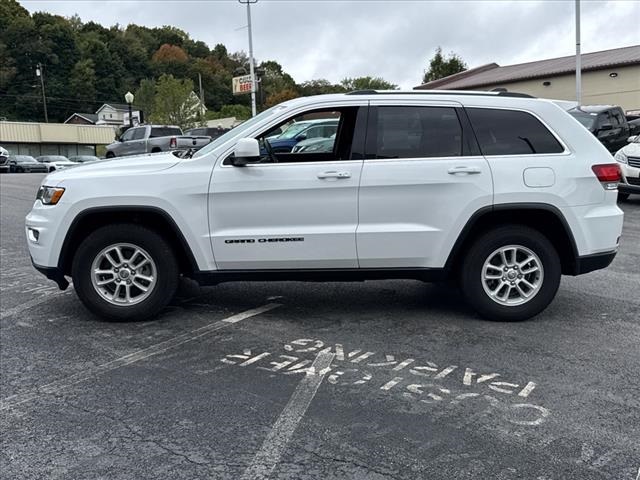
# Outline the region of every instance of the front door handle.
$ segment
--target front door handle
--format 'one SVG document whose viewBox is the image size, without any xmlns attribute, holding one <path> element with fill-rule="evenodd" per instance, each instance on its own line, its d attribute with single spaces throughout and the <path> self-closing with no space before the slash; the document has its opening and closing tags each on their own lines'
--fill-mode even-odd
<svg viewBox="0 0 640 480">
<path fill-rule="evenodd" d="M 456 166 L 456 167 L 449 168 L 448 173 L 453 175 L 458 174 L 478 174 L 482 173 L 481 169 L 477 167 L 463 166 Z"/>
<path fill-rule="evenodd" d="M 320 179 L 334 178 L 337 179 L 347 179 L 351 177 L 351 176 L 350 172 L 346 171 L 324 171 L 326 172 L 321 172 L 317 174 L 317 178 Z"/>
</svg>

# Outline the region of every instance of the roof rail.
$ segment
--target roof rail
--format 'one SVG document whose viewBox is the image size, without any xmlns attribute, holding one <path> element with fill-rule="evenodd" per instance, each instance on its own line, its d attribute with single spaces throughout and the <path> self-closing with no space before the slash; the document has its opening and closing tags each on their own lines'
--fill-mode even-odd
<svg viewBox="0 0 640 480">
<path fill-rule="evenodd" d="M 467 91 L 437 90 L 414 90 L 408 91 L 386 90 L 354 90 L 356 91 L 347 92 L 346 95 L 374 95 L 378 94 L 405 95 L 456 95 L 479 96 L 499 96 L 506 97 L 529 98 L 538 98 L 525 93 L 504 91 Z"/>
</svg>

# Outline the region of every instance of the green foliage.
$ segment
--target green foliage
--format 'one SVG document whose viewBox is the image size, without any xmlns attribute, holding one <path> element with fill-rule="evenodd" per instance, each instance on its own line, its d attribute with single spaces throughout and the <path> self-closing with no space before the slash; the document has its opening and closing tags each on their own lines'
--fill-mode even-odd
<svg viewBox="0 0 640 480">
<path fill-rule="evenodd" d="M 175 78 L 171 75 L 163 74 L 159 79 L 156 85 L 156 93 L 154 98 L 153 111 L 149 118 L 150 122 L 154 123 L 170 125 L 177 125 L 184 129 L 192 128 L 200 122 L 200 118 L 197 97 L 193 96 L 193 82 L 189 79 L 179 79 Z"/>
<path fill-rule="evenodd" d="M 139 88 L 134 92 L 134 102 L 143 112 L 145 119 L 152 117 L 155 100 L 156 90 L 156 82 L 152 79 L 141 79 Z"/>
<path fill-rule="evenodd" d="M 365 76 L 367 77 L 346 78 L 341 81 L 341 85 L 346 91 L 361 90 L 393 90 L 398 89 L 399 86 L 386 81 L 380 77 L 375 77 Z"/>
<path fill-rule="evenodd" d="M 466 70 L 468 65 L 456 54 L 452 52 L 446 58 L 442 55 L 442 51 L 441 47 L 437 47 L 434 56 L 429 63 L 429 67 L 425 72 L 423 78 L 423 83 L 425 83 L 452 75 Z"/>
<path fill-rule="evenodd" d="M 342 93 L 346 91 L 345 86 L 332 84 L 328 80 L 324 79 L 318 79 L 304 82 L 299 86 L 300 92 L 303 96 L 307 96 L 325 94 L 338 93 Z"/>
<path fill-rule="evenodd" d="M 246 52 L 230 53 L 222 43 L 211 48 L 204 42 L 190 38 L 185 31 L 172 26 L 150 27 L 135 25 L 105 27 L 93 21 L 84 23 L 77 15 L 67 18 L 43 12 L 30 13 L 16 0 L 0 0 L 0 115 L 11 120 L 44 121 L 40 80 L 35 73 L 36 65 L 43 64 L 49 121 L 62 122 L 75 112 L 95 112 L 103 103 L 123 103 L 126 91 L 135 92 L 135 104 L 144 110 L 146 120 L 154 118 L 163 123 L 175 123 L 184 127 L 201 119 L 190 119 L 186 112 L 193 107 L 193 89 L 199 96 L 198 77 L 201 77 L 208 118 L 236 117 L 243 120 L 250 117 L 250 95 L 233 95 L 231 89 L 232 77 L 250 69 Z M 337 85 L 322 79 L 297 84 L 277 61 L 256 62 L 261 81 L 258 92 L 258 105 L 260 109 L 295 97 L 370 88 L 385 89 L 397 87 L 379 78 L 364 77 L 345 80 Z"/>
<path fill-rule="evenodd" d="M 251 118 L 251 108 L 247 106 L 243 105 L 239 105 L 225 105 L 218 111 L 208 111 L 206 115 L 206 120 L 212 120 L 222 118 L 234 117 L 240 120 L 245 120 Z"/>
</svg>

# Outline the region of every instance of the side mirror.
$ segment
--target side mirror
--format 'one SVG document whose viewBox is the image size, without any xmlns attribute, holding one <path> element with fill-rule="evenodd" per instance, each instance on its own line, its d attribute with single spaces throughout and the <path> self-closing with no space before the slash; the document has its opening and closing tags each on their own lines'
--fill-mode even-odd
<svg viewBox="0 0 640 480">
<path fill-rule="evenodd" d="M 605 123 L 601 125 L 598 130 L 600 131 L 604 131 L 611 130 L 613 129 L 613 125 L 609 123 Z"/>
<path fill-rule="evenodd" d="M 243 138 L 237 141 L 233 154 L 230 158 L 230 162 L 233 166 L 242 167 L 250 163 L 260 161 L 260 149 L 258 141 L 252 138 Z"/>
<path fill-rule="evenodd" d="M 630 136 L 629 138 L 628 136 L 627 142 L 630 143 L 634 142 L 639 137 L 637 136 Z"/>
<path fill-rule="evenodd" d="M 298 142 L 302 141 L 307 139 L 307 135 L 303 133 L 295 137 L 295 140 Z"/>
</svg>

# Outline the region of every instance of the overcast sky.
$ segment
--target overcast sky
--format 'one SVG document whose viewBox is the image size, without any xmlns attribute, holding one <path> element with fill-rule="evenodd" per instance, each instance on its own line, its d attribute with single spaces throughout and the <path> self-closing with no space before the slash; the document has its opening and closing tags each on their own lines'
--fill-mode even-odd
<svg viewBox="0 0 640 480">
<path fill-rule="evenodd" d="M 336 83 L 345 77 L 380 76 L 407 89 L 421 83 L 422 74 L 436 47 L 441 46 L 444 52 L 456 52 L 471 67 L 493 62 L 504 65 L 574 54 L 575 50 L 574 0 L 512 1 L 401 1 L 260 0 L 251 7 L 255 56 L 259 60 L 275 59 L 299 82 L 322 77 Z M 148 26 L 172 25 L 185 30 L 192 38 L 203 41 L 211 47 L 222 42 L 230 52 L 248 49 L 246 7 L 233 0 L 163 0 L 127 0 L 123 1 L 89 0 L 58 1 L 54 0 L 22 0 L 21 4 L 31 12 L 42 11 L 67 16 L 77 13 L 84 22 L 92 20 L 106 26 L 132 23 Z M 590 1 L 582 0 L 582 52 L 588 52 L 640 44 L 640 0 Z"/>
</svg>

